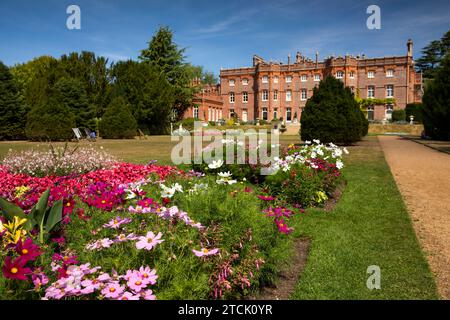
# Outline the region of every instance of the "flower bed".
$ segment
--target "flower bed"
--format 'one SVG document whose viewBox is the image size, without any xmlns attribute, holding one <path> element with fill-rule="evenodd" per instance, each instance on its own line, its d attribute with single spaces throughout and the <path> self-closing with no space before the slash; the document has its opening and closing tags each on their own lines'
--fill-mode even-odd
<svg viewBox="0 0 450 320">
<path fill-rule="evenodd" d="M 0 166 L 0 196 L 11 203 L 2 208 L 0 232 L 2 276 L 0 280 L 0 297 L 16 299 L 115 299 L 128 300 L 149 299 L 208 299 L 235 298 L 248 294 L 273 281 L 281 264 L 289 258 L 291 246 L 292 219 L 301 219 L 305 205 L 284 197 L 282 192 L 276 192 L 275 183 L 259 186 L 249 184 L 244 177 L 235 177 L 223 163 L 217 162 L 210 166 L 206 175 L 198 172 L 183 172 L 174 167 L 150 165 L 115 164 L 111 168 L 98 170 L 79 175 L 36 177 L 11 173 L 5 166 Z M 279 174 L 291 172 L 298 167 L 305 167 L 309 174 L 302 177 L 307 179 L 311 176 L 325 180 L 339 177 L 340 155 L 332 155 L 338 148 L 316 144 L 305 151 L 290 147 L 283 158 L 275 164 L 284 168 Z M 47 207 L 41 196 L 49 188 L 47 218 L 43 218 L 44 226 L 35 227 L 29 222 L 42 216 L 39 212 Z M 305 161 L 300 161 L 299 154 L 308 155 Z M 333 184 L 324 181 L 319 188 Z M 57 219 L 60 202 L 61 220 Z M 326 156 L 333 158 L 332 162 L 327 161 Z"/>
</svg>

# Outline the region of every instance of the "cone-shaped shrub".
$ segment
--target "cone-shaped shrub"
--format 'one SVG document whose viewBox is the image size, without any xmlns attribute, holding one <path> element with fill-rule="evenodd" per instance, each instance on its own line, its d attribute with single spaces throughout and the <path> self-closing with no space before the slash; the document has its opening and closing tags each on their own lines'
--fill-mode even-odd
<svg viewBox="0 0 450 320">
<path fill-rule="evenodd" d="M 349 88 L 345 88 L 342 81 L 330 76 L 324 79 L 314 91 L 313 95 L 307 102 L 304 110 L 301 115 L 301 137 L 303 141 L 307 140 L 318 139 L 325 143 L 331 142 L 348 144 L 360 140 L 362 136 L 366 134 L 367 130 L 367 121 L 362 113 Z"/>
</svg>

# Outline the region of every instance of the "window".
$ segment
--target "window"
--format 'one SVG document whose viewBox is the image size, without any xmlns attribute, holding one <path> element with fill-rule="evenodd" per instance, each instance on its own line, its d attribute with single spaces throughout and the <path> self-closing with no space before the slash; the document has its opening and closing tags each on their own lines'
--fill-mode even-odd
<svg viewBox="0 0 450 320">
<path fill-rule="evenodd" d="M 342 71 L 337 71 L 336 74 L 336 78 L 339 79 L 343 79 L 344 75 L 344 72 Z"/>
<path fill-rule="evenodd" d="M 374 98 L 375 96 L 375 87 L 373 86 L 368 86 L 368 90 L 367 95 L 368 98 Z"/>
<path fill-rule="evenodd" d="M 286 76 L 285 80 L 286 82 L 287 83 L 291 83 L 292 81 L 292 76 Z"/>
<path fill-rule="evenodd" d="M 307 75 L 303 74 L 305 75 L 301 75 L 301 82 L 306 82 L 307 80 Z"/>
<path fill-rule="evenodd" d="M 286 108 L 286 121 L 290 122 L 291 120 L 291 108 Z"/>
<path fill-rule="evenodd" d="M 291 90 L 287 90 L 286 93 L 286 101 L 292 101 L 292 92 Z"/>
<path fill-rule="evenodd" d="M 229 112 L 229 118 L 233 118 L 235 115 L 234 109 L 230 109 Z"/>
<path fill-rule="evenodd" d="M 193 117 L 194 119 L 198 119 L 199 117 L 199 108 L 198 106 L 194 106 L 193 109 Z"/>
<path fill-rule="evenodd" d="M 274 111 L 273 115 L 273 119 L 277 119 L 277 108 L 275 108 Z"/>
<path fill-rule="evenodd" d="M 262 108 L 262 118 L 263 120 L 267 120 L 268 119 L 268 115 L 267 108 Z"/>
<path fill-rule="evenodd" d="M 392 119 L 393 107 L 393 105 L 389 104 L 387 105 L 386 106 L 386 114 L 385 116 L 387 120 L 388 120 Z"/>
<path fill-rule="evenodd" d="M 374 78 L 374 73 L 375 75 L 374 71 L 368 71 L 368 75 L 367 73 L 368 78 Z"/>
<path fill-rule="evenodd" d="M 234 103 L 235 101 L 235 96 L 234 92 L 230 92 L 229 95 L 229 99 L 230 103 Z"/>
<path fill-rule="evenodd" d="M 320 81 L 320 75 L 319 74 L 315 74 L 314 77 L 314 81 Z"/>
<path fill-rule="evenodd" d="M 353 94 L 355 93 L 355 87 L 353 86 L 351 86 L 350 89 Z"/>
<path fill-rule="evenodd" d="M 391 98 L 394 97 L 394 86 L 392 85 L 387 85 L 386 88 L 386 96 L 387 98 Z"/>
<path fill-rule="evenodd" d="M 278 90 L 274 90 L 273 96 L 273 100 L 276 101 L 278 100 Z"/>
<path fill-rule="evenodd" d="M 388 69 L 386 72 L 386 77 L 394 77 L 394 70 L 392 69 Z"/>
<path fill-rule="evenodd" d="M 235 80 L 234 79 L 230 79 L 229 82 L 229 86 L 235 86 Z"/>
<path fill-rule="evenodd" d="M 212 121 L 212 116 L 211 107 L 208 107 L 208 121 Z"/>
<path fill-rule="evenodd" d="M 248 120 L 248 115 L 247 110 L 243 110 L 242 113 L 242 120 L 243 122 L 247 122 Z"/>
<path fill-rule="evenodd" d="M 242 84 L 244 85 L 248 85 L 248 80 L 249 79 L 245 78 L 242 80 Z"/>
<path fill-rule="evenodd" d="M 263 76 L 262 79 L 262 83 L 268 83 L 268 76 Z"/>
<path fill-rule="evenodd" d="M 307 89 L 302 89 L 301 92 L 301 99 L 302 101 L 307 100 Z"/>
<path fill-rule="evenodd" d="M 278 76 L 276 76 L 273 78 L 273 82 L 275 83 L 278 83 L 279 79 Z"/>
<path fill-rule="evenodd" d="M 367 110 L 368 114 L 368 119 L 369 121 L 373 121 L 374 119 L 374 106 L 368 106 Z"/>
<path fill-rule="evenodd" d="M 268 101 L 269 96 L 268 91 L 269 90 L 263 90 L 262 93 L 262 101 Z"/>
<path fill-rule="evenodd" d="M 354 72 L 352 71 L 350 71 L 349 76 L 350 79 L 354 79 Z"/>
<path fill-rule="evenodd" d="M 248 92 L 243 92 L 242 97 L 242 101 L 245 103 L 249 102 L 248 101 Z"/>
</svg>

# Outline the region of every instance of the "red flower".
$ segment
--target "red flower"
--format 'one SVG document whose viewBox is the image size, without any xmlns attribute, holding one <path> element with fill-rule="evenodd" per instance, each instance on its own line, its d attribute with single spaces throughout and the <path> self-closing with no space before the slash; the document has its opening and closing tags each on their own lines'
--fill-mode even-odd
<svg viewBox="0 0 450 320">
<path fill-rule="evenodd" d="M 170 199 L 168 198 L 162 198 L 163 203 L 164 205 L 168 205 L 170 203 Z"/>
<path fill-rule="evenodd" d="M 7 256 L 4 261 L 4 265 L 2 269 L 4 277 L 7 278 L 11 279 L 24 280 L 28 280 L 26 275 L 31 273 L 32 272 L 30 268 L 25 267 L 27 260 L 21 257 L 16 258 L 13 262 L 10 256 Z"/>
<path fill-rule="evenodd" d="M 15 248 L 17 253 L 26 261 L 34 261 L 37 257 L 41 255 L 42 253 L 39 246 L 34 244 L 31 238 L 28 238 L 24 241 L 18 241 Z"/>
</svg>

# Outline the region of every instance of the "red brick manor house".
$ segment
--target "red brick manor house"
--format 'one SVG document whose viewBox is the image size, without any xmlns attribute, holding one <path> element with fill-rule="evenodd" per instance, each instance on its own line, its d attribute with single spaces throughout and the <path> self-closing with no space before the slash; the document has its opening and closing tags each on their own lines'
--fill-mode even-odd
<svg viewBox="0 0 450 320">
<path fill-rule="evenodd" d="M 297 53 L 294 62 L 289 55 L 287 65 L 280 62 L 267 62 L 256 54 L 253 58 L 253 66 L 233 69 L 221 69 L 220 74 L 220 84 L 216 87 L 206 87 L 196 100 L 196 107 L 192 108 L 187 112 L 186 117 L 196 117 L 203 120 L 216 121 L 223 118 L 227 119 L 234 115 L 244 122 L 260 119 L 269 121 L 281 118 L 287 122 L 298 122 L 307 100 L 313 94 L 313 89 L 324 78 L 331 75 L 343 81 L 356 94 L 362 99 L 373 98 L 375 103 L 368 107 L 368 120 L 379 120 L 390 119 L 393 109 L 404 109 L 407 103 L 421 102 L 422 84 L 422 78 L 420 73 L 416 73 L 414 69 L 413 53 L 413 40 L 407 40 L 407 54 L 403 56 L 393 56 L 378 58 L 370 58 L 363 56 L 329 57 L 320 62 L 317 52 L 314 60 L 304 57 L 301 53 Z"/>
</svg>

